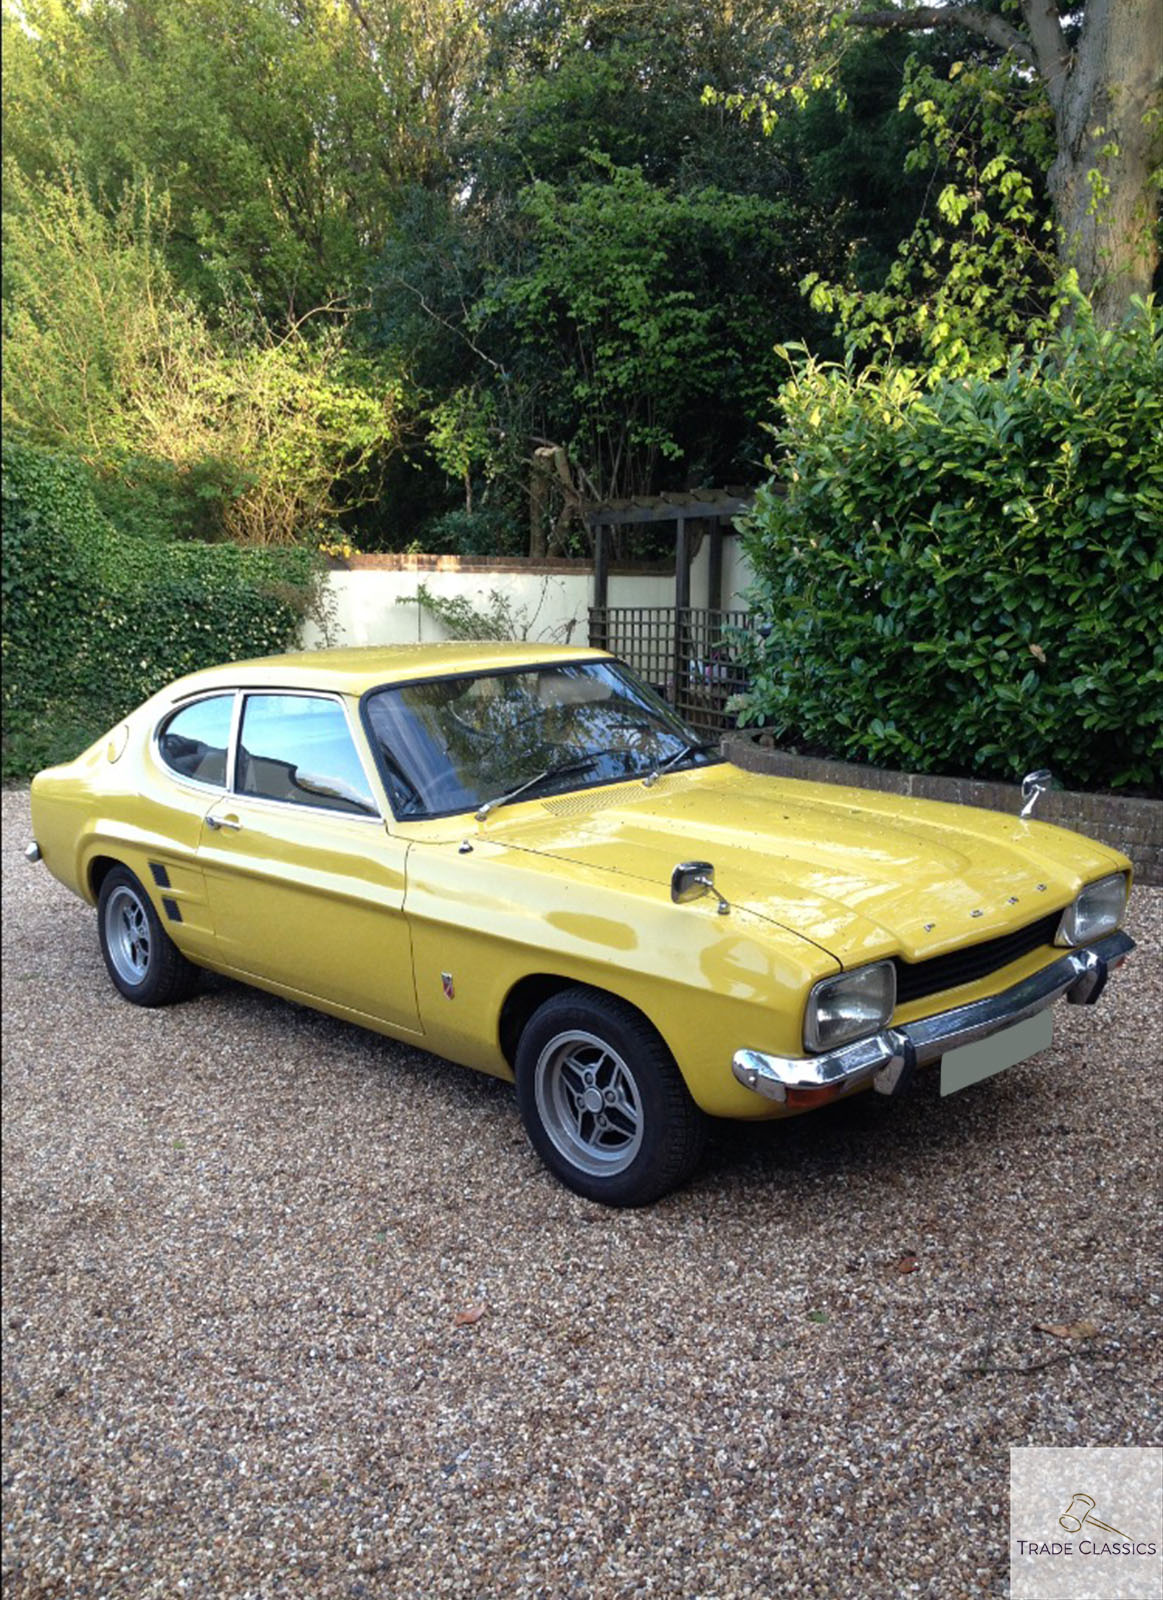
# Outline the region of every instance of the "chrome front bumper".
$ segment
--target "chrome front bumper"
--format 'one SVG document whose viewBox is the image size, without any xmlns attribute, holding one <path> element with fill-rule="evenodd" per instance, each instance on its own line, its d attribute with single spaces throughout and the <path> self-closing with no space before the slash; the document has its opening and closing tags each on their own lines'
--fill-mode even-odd
<svg viewBox="0 0 1163 1600">
<path fill-rule="evenodd" d="M 823 1102 L 869 1081 L 880 1093 L 893 1094 L 901 1091 L 917 1066 L 935 1061 L 948 1051 L 984 1038 L 1040 1012 L 1065 995 L 1072 1004 L 1092 1004 L 1101 994 L 1109 972 L 1136 947 L 1128 935 L 1118 930 L 1092 946 L 1072 951 L 1002 993 L 878 1033 L 816 1057 L 785 1058 L 747 1049 L 737 1050 L 732 1063 L 733 1076 L 743 1085 L 772 1100 L 805 1106 Z"/>
</svg>

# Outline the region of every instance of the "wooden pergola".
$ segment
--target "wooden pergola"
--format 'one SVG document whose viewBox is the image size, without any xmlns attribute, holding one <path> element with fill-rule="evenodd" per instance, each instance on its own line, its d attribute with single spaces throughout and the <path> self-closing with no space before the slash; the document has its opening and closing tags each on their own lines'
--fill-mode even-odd
<svg viewBox="0 0 1163 1600">
<path fill-rule="evenodd" d="M 707 610 L 718 611 L 722 606 L 722 554 L 723 524 L 750 509 L 754 491 L 741 489 L 701 489 L 582 506 L 582 512 L 594 546 L 594 609 L 606 609 L 608 601 L 611 532 L 613 528 L 671 521 L 676 524 L 675 608 L 686 611 L 691 605 L 692 523 L 709 523 L 709 574 Z"/>
</svg>

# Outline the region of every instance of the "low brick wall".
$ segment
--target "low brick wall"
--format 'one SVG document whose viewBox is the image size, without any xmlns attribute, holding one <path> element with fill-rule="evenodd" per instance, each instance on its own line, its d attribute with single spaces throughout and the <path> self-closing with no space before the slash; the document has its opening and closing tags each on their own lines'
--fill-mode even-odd
<svg viewBox="0 0 1163 1600">
<path fill-rule="evenodd" d="M 345 559 L 333 561 L 334 566 L 356 571 L 386 571 L 416 573 L 459 573 L 482 574 L 506 573 L 539 575 L 546 574 L 574 574 L 590 577 L 595 566 L 591 558 L 504 556 L 469 557 L 446 553 L 376 552 L 358 552 Z M 611 563 L 610 571 L 632 576 L 674 575 L 674 559 L 660 562 Z"/>
<path fill-rule="evenodd" d="M 1016 814 L 1021 807 L 1020 786 L 1004 783 L 896 772 L 849 763 L 795 755 L 759 744 L 756 736 L 728 733 L 723 742 L 724 755 L 742 768 L 786 777 L 848 785 L 893 793 L 979 806 Z M 1050 791 L 1042 795 L 1036 808 L 1037 819 L 1071 828 L 1124 852 L 1133 861 L 1137 883 L 1163 885 L 1163 800 L 1068 791 Z"/>
</svg>

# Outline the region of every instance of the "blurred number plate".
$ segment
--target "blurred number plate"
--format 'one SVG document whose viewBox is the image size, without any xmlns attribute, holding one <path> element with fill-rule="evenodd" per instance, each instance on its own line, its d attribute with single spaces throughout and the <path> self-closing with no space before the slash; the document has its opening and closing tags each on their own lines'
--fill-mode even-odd
<svg viewBox="0 0 1163 1600">
<path fill-rule="evenodd" d="M 1052 1038 L 1052 1012 L 1048 1008 L 1034 1016 L 977 1042 L 948 1052 L 942 1059 L 940 1091 L 942 1095 L 950 1094 L 991 1076 L 1033 1056 L 1049 1046 Z"/>
</svg>

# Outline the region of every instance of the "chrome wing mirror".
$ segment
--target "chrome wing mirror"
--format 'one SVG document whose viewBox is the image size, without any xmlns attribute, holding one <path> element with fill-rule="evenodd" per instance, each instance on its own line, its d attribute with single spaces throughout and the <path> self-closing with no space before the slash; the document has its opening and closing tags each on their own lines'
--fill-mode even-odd
<svg viewBox="0 0 1163 1600">
<path fill-rule="evenodd" d="M 1028 774 L 1023 778 L 1021 786 L 1021 796 L 1024 803 L 1019 814 L 1022 819 L 1029 817 L 1033 812 L 1042 794 L 1050 789 L 1053 775 L 1049 769 L 1039 769 Z"/>
<path fill-rule="evenodd" d="M 671 877 L 671 899 L 678 904 L 685 904 L 698 899 L 709 893 L 718 900 L 718 914 L 729 915 L 730 905 L 714 886 L 714 866 L 707 861 L 689 861 L 675 865 Z"/>
</svg>

